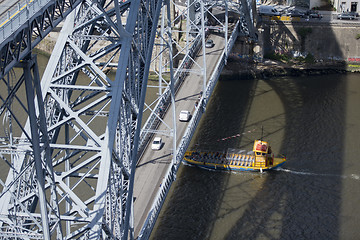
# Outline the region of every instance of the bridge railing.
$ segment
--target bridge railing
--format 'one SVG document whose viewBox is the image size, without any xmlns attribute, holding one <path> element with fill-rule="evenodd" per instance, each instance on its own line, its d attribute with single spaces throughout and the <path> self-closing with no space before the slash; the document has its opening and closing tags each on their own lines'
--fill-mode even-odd
<svg viewBox="0 0 360 240">
<path fill-rule="evenodd" d="M 174 164 L 169 168 L 161 185 L 159 189 L 156 197 L 143 227 L 140 234 L 139 233 L 138 239 L 147 239 L 149 238 L 156 221 L 173 181 L 176 179 L 176 174 L 179 167 L 193 135 L 208 102 L 208 100 L 213 91 L 219 77 L 223 68 L 226 64 L 227 58 L 238 36 L 239 32 L 239 27 L 240 21 L 238 21 L 228 41 L 227 53 L 226 50 L 224 50 L 210 78 L 206 89 L 204 94 L 195 110 L 182 139 L 178 147 L 176 154 L 176 164 Z"/>
<path fill-rule="evenodd" d="M 46 4 L 50 2 L 50 0 L 20 0 L 8 10 L 0 16 L 0 43 L 7 39 L 8 37 L 18 29 L 27 21 L 34 15 L 42 9 Z"/>
</svg>

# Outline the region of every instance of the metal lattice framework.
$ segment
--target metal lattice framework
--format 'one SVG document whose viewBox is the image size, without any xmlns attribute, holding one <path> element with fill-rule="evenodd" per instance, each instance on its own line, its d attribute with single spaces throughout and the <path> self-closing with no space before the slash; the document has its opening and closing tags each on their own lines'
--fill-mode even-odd
<svg viewBox="0 0 360 240">
<path fill-rule="evenodd" d="M 17 37 L 15 42 L 9 42 L 10 56 L 3 50 L 0 95 L 1 106 L 0 111 L 4 132 L 0 134 L 0 149 L 1 167 L 8 178 L 0 178 L 1 189 L 0 202 L 0 237 L 26 239 L 114 239 L 126 239 L 134 237 L 132 192 L 137 159 L 161 120 L 158 110 L 174 105 L 174 96 L 176 89 L 189 72 L 195 71 L 204 77 L 204 98 L 208 96 L 206 92 L 206 60 L 199 64 L 195 60 L 195 55 L 200 52 L 205 56 L 205 41 L 207 29 L 211 29 L 207 17 L 211 16 L 216 23 L 216 27 L 225 34 L 225 49 L 227 49 L 227 10 L 232 7 L 241 13 L 241 2 L 188 0 L 185 6 L 179 6 L 177 2 L 160 0 L 131 0 L 125 1 L 103 0 L 93 1 L 85 0 L 67 17 L 41 81 L 35 56 L 29 54 L 36 43 L 40 41 L 50 30 L 42 24 L 43 34 L 31 27 L 26 38 Z M 171 123 L 162 122 L 169 129 L 164 133 L 173 137 L 173 161 L 169 181 L 173 181 L 180 162 L 176 146 L 175 107 Z M 158 97 L 151 103 L 145 104 L 146 89 L 150 69 L 158 79 Z M 149 220 L 143 231 L 145 237 L 149 235 L 164 199 L 160 199 L 158 207 L 154 205 L 155 212 L 149 213 Z M 211 9 L 215 6 L 224 6 L 226 13 L 225 23 L 213 16 Z M 186 18 L 186 28 L 179 30 L 176 23 Z M 172 37 L 180 32 L 186 36 L 185 41 Z M 173 69 L 173 63 L 180 54 L 185 54 Z M 145 122 L 141 120 L 149 109 L 149 116 Z M 47 16 L 56 16 L 44 14 L 42 20 L 48 21 Z M 39 38 L 29 36 L 38 32 Z M 78 3 L 72 2 L 68 5 L 74 7 Z M 181 148 L 181 152 L 185 151 L 186 143 Z M 171 13 L 171 9 L 175 9 L 176 15 Z M 47 26 L 54 26 L 50 21 Z M 29 39 L 35 39 L 32 44 Z"/>
<path fill-rule="evenodd" d="M 4 18 L 1 15 L 0 20 L 0 75 L 1 77 L 5 75 L 20 61 L 25 58 L 44 37 L 50 32 L 71 12 L 82 2 L 79 0 L 35 0 L 31 1 L 25 2 L 16 9 L 8 12 L 10 17 Z"/>
<path fill-rule="evenodd" d="M 147 79 L 158 21 L 163 1 L 145 1 L 136 0 L 127 2 L 109 1 L 84 1 L 67 19 L 57 42 L 40 86 L 36 65 L 31 57 L 23 63 L 24 75 L 14 87 L 10 79 L 4 83 L 12 101 L 19 100 L 17 104 L 7 104 L 2 113 L 2 117 L 11 122 L 9 132 L 21 132 L 20 138 L 10 135 L 3 139 L 2 157 L 8 164 L 9 176 L 3 184 L 1 213 L 2 219 L 1 223 L 2 235 L 9 237 L 49 239 L 52 235 L 59 239 L 78 238 L 95 239 L 120 237 L 127 238 L 132 202 L 129 191 L 133 184 L 134 167 L 136 162 L 137 146 Z M 23 125 L 17 108 L 23 109 L 24 117 L 29 116 L 28 121 Z M 22 98 L 22 87 L 27 94 L 27 101 Z M 33 94 L 31 89 L 36 89 L 36 102 Z"/>
</svg>

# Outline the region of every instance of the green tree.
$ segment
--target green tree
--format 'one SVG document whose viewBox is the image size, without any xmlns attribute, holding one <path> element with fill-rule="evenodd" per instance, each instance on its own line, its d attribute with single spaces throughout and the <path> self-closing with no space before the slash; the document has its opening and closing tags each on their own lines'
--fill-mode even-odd
<svg viewBox="0 0 360 240">
<path fill-rule="evenodd" d="M 297 32 L 300 37 L 300 42 L 301 52 L 304 52 L 305 50 L 305 41 L 307 36 L 312 33 L 312 28 L 310 28 L 302 27 L 297 30 Z"/>
</svg>

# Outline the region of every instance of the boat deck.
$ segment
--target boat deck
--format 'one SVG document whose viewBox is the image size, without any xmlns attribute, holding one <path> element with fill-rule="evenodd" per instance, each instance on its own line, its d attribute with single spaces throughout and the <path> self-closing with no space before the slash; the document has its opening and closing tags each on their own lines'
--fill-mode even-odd
<svg viewBox="0 0 360 240">
<path fill-rule="evenodd" d="M 192 151 L 194 152 L 186 152 L 185 157 L 191 160 L 198 162 L 202 162 L 216 164 L 232 165 L 237 166 L 247 166 L 249 167 L 253 165 L 255 159 L 254 155 L 242 154 L 231 154 L 231 156 L 226 155 L 228 154 L 222 153 L 216 153 L 198 152 Z"/>
<path fill-rule="evenodd" d="M 269 170 L 278 167 L 283 164 L 286 160 L 283 158 L 273 158 L 273 164 L 265 167 L 261 168 L 255 165 L 255 156 L 250 154 L 240 154 L 232 153 L 230 154 L 214 152 L 209 152 L 187 151 L 184 157 L 184 161 L 191 164 L 208 168 L 215 169 L 222 169 L 240 171 L 250 171 Z"/>
</svg>

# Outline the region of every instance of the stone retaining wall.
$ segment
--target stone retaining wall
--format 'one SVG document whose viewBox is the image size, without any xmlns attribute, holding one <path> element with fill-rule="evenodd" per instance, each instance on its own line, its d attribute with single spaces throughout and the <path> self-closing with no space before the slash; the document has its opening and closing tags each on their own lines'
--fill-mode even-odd
<svg viewBox="0 0 360 240">
<path fill-rule="evenodd" d="M 228 62 L 228 63 L 222 72 L 222 80 L 231 79 L 264 79 L 273 77 L 284 76 L 307 76 L 314 75 L 339 74 L 350 72 L 359 72 L 360 68 L 349 68 L 346 63 L 342 61 L 338 62 L 317 63 L 311 64 L 300 64 L 296 65 L 284 64 L 284 63 L 266 60 L 262 63 L 243 63 L 236 61 Z"/>
<path fill-rule="evenodd" d="M 273 51 L 279 53 L 287 53 L 291 52 L 310 53 L 317 59 L 321 59 L 325 60 L 329 59 L 342 60 L 347 60 L 360 57 L 360 39 L 357 39 L 358 34 L 360 34 L 360 24 L 352 24 L 342 23 L 332 24 L 324 22 L 277 22 L 271 21 L 273 22 L 264 22 L 261 26 L 263 30 L 262 35 L 264 54 Z"/>
</svg>

